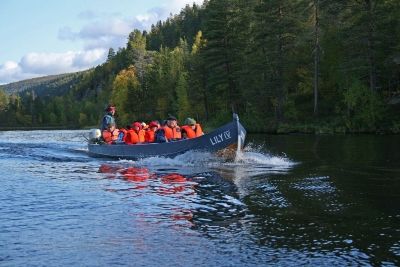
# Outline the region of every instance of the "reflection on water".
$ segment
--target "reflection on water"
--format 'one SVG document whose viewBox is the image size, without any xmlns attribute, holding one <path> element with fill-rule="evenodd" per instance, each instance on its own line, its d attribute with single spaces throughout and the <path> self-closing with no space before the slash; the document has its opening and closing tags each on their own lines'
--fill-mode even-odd
<svg viewBox="0 0 400 267">
<path fill-rule="evenodd" d="M 219 221 L 236 218 L 244 209 L 244 204 L 239 201 L 236 197 L 236 189 L 232 181 L 226 180 L 214 172 L 209 172 L 186 174 L 164 169 L 158 170 L 157 168 L 152 170 L 148 167 L 140 167 L 132 166 L 128 163 L 123 164 L 119 163 L 105 163 L 100 166 L 99 171 L 104 174 L 107 179 L 120 179 L 127 182 L 124 186 L 113 184 L 104 190 L 113 192 L 126 191 L 131 190 L 136 202 L 144 202 L 148 203 L 150 198 L 154 205 L 151 211 L 158 214 L 147 214 L 146 218 L 172 219 L 171 224 L 177 221 L 182 224 L 182 220 L 188 221 L 190 227 L 196 227 L 210 222 L 215 223 Z M 159 166 L 159 162 L 154 162 L 154 165 Z"/>
<path fill-rule="evenodd" d="M 181 266 L 185 265 L 216 266 L 310 265 L 318 266 L 345 265 L 376 265 L 395 266 L 400 264 L 400 213 L 398 204 L 400 199 L 400 177 L 398 137 L 371 137 L 257 136 L 250 136 L 243 152 L 237 155 L 236 160 L 231 160 L 208 153 L 192 152 L 172 158 L 148 158 L 137 161 L 97 159 L 88 157 L 83 143 L 85 131 L 36 131 L 32 132 L 0 132 L 0 204 L 0 265 L 11 266 L 76 265 L 80 266 L 129 265 L 133 262 L 138 266 Z"/>
</svg>

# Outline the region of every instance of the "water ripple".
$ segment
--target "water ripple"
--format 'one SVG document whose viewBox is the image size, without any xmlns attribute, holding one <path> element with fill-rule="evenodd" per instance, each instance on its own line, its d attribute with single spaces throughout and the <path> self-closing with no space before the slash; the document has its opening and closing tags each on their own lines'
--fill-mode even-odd
<svg viewBox="0 0 400 267">
<path fill-rule="evenodd" d="M 373 167 L 374 172 L 366 177 L 371 168 L 359 166 L 357 172 L 340 171 L 341 166 L 310 161 L 308 157 L 296 156 L 296 161 L 281 153 L 271 154 L 265 145 L 251 144 L 234 160 L 203 152 L 189 152 L 174 158 L 153 158 L 136 161 L 111 161 L 88 157 L 84 137 L 87 131 L 34 131 L 30 132 L 0 132 L 0 265 L 9 266 L 100 266 L 104 265 L 171 266 L 195 265 L 202 266 L 254 266 L 267 265 L 290 266 L 304 265 L 309 266 L 367 266 L 372 265 L 399 266 L 400 246 L 398 239 L 400 218 L 398 210 L 397 166 L 392 169 Z M 308 155 L 302 146 L 297 155 Z M 290 143 L 285 139 L 285 147 L 304 143 Z M 373 187 L 365 186 L 372 181 Z"/>
</svg>

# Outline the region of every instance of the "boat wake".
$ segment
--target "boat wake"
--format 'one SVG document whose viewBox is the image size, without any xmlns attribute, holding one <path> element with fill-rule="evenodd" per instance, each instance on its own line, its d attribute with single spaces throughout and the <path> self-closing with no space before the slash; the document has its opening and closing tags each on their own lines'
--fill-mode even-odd
<svg viewBox="0 0 400 267">
<path fill-rule="evenodd" d="M 256 146 L 250 143 L 241 151 L 239 151 L 236 155 L 235 163 L 241 165 L 256 165 L 273 166 L 286 168 L 290 168 L 297 163 L 292 161 L 285 155 L 281 156 L 272 155 L 262 151 L 265 151 L 264 147 L 261 145 Z"/>
<path fill-rule="evenodd" d="M 235 158 L 227 157 L 208 152 L 190 151 L 172 158 L 158 157 L 153 157 L 141 159 L 136 161 L 128 160 L 120 160 L 119 163 L 133 164 L 138 166 L 155 167 L 168 167 L 172 168 L 174 167 L 178 168 L 185 167 L 198 168 L 196 167 L 213 169 L 218 168 L 239 168 L 244 167 L 250 170 L 264 168 L 284 170 L 292 168 L 296 163 L 285 156 L 277 156 L 264 152 L 266 150 L 261 146 L 256 147 L 249 143 L 243 150 L 237 153 Z"/>
</svg>

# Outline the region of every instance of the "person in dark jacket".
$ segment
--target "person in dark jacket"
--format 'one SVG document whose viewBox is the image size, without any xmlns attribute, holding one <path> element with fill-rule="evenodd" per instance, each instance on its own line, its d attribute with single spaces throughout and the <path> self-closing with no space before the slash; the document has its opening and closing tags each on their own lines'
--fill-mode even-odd
<svg viewBox="0 0 400 267">
<path fill-rule="evenodd" d="M 170 115 L 167 119 L 165 125 L 161 127 L 156 131 L 155 136 L 155 142 L 160 143 L 161 143 L 180 140 L 181 138 L 181 132 L 180 128 L 177 124 L 177 120 L 176 117 Z"/>
<path fill-rule="evenodd" d="M 106 111 L 106 113 L 103 118 L 102 121 L 102 122 L 100 127 L 101 131 L 106 130 L 108 125 L 110 124 L 114 124 L 115 126 L 115 121 L 114 114 L 115 116 L 116 109 L 114 105 L 110 104 L 111 105 L 108 105 L 105 111 Z"/>
</svg>

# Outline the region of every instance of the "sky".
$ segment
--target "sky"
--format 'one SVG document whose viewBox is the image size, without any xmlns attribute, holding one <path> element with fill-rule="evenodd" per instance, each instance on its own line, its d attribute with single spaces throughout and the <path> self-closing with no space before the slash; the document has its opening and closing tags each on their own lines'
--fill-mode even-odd
<svg viewBox="0 0 400 267">
<path fill-rule="evenodd" d="M 187 4 L 197 3 L 201 5 L 204 0 L 69 0 L 0 0 L 0 85 L 21 80 L 49 75 L 80 71 L 100 64 L 104 62 L 110 47 L 114 48 L 125 47 L 129 33 L 134 29 L 149 30 L 151 26 L 159 20 L 165 20 L 171 13 L 176 14 Z"/>
</svg>

